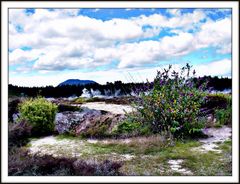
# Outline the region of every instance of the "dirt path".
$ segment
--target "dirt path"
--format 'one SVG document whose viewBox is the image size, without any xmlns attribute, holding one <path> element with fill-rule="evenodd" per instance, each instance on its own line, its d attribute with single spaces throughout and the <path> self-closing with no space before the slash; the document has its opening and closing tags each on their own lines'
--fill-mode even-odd
<svg viewBox="0 0 240 184">
<path fill-rule="evenodd" d="M 230 127 L 224 126 L 220 128 L 207 128 L 203 130 L 204 133 L 210 137 L 203 139 L 198 140 L 202 143 L 203 143 L 200 147 L 196 148 L 194 148 L 194 150 L 198 150 L 203 152 L 214 151 L 219 153 L 222 151 L 217 149 L 218 147 L 218 143 L 221 143 L 230 139 L 232 130 Z"/>
</svg>

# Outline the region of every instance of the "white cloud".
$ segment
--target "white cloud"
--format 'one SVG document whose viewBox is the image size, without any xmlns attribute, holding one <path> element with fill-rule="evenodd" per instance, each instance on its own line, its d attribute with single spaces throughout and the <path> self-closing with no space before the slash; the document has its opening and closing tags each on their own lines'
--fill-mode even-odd
<svg viewBox="0 0 240 184">
<path fill-rule="evenodd" d="M 134 21 L 141 26 L 148 25 L 155 27 L 155 26 L 164 27 L 166 26 L 166 22 L 168 21 L 168 18 L 160 14 L 153 14 L 148 16 L 142 15 L 138 17 L 132 18 L 133 22 Z"/>
<path fill-rule="evenodd" d="M 168 9 L 167 12 L 174 16 L 180 16 L 181 14 L 181 13 L 180 9 Z"/>
<path fill-rule="evenodd" d="M 217 53 L 223 54 L 227 54 L 231 53 L 232 50 L 230 49 L 232 49 L 231 44 L 232 43 L 227 43 L 229 44 L 225 44 L 221 45 L 221 46 L 217 51 Z"/>
<path fill-rule="evenodd" d="M 125 72 L 118 70 L 112 70 L 110 71 L 99 71 L 89 72 L 85 73 L 77 71 L 74 71 L 70 73 L 59 73 L 51 74 L 43 75 L 45 74 L 30 77 L 18 76 L 12 75 L 9 79 L 9 83 L 14 85 L 29 86 L 42 86 L 51 85 L 56 86 L 60 83 L 66 80 L 71 78 L 82 79 L 82 80 L 86 79 L 90 79 L 95 81 L 101 84 L 105 84 L 107 82 L 105 81 L 112 82 L 119 80 L 126 82 L 130 82 L 128 78 L 128 81 L 126 77 L 128 75 L 127 72 Z"/>
<path fill-rule="evenodd" d="M 207 17 L 202 10 L 196 10 L 192 13 L 187 13 L 180 16 L 177 10 L 172 9 L 168 11 L 172 12 L 173 17 L 169 18 L 160 14 L 154 14 L 147 16 L 143 15 L 129 19 L 113 19 L 105 21 L 81 15 L 76 16 L 80 10 L 74 9 L 57 9 L 53 11 L 49 11 L 46 9 L 36 9 L 35 13 L 31 15 L 26 15 L 23 10 L 19 9 L 15 10 L 11 9 L 9 18 L 10 22 L 9 27 L 9 43 L 10 49 L 16 49 L 8 55 L 10 55 L 10 63 L 13 64 L 19 63 L 39 57 L 39 58 L 32 67 L 36 70 L 42 71 L 87 68 L 94 68 L 94 67 L 108 64 L 113 61 L 119 61 L 118 68 L 123 68 L 140 67 L 146 64 L 158 62 L 165 59 L 182 56 L 200 48 L 205 48 L 213 46 L 218 48 L 217 52 L 222 53 L 229 53 L 231 50 L 231 18 L 226 18 L 221 20 L 213 21 L 209 20 L 204 24 L 199 22 Z M 170 31 L 178 35 L 164 37 L 159 40 L 153 40 L 133 42 L 143 38 L 150 38 L 159 34 L 163 28 L 171 28 Z M 22 26 L 24 31 L 23 33 L 18 33 L 15 28 L 18 24 Z M 25 46 L 32 47 L 32 51 L 23 51 L 18 49 Z M 194 33 L 188 33 L 187 30 L 196 28 L 200 28 Z"/>
<path fill-rule="evenodd" d="M 105 84 L 107 82 L 105 81 L 112 82 L 120 80 L 126 83 L 129 82 L 142 82 L 142 81 L 146 82 L 146 78 L 147 79 L 152 82 L 157 73 L 157 70 L 161 70 L 164 68 L 168 68 L 168 65 L 163 65 L 165 66 L 150 68 L 141 68 L 143 69 L 135 68 L 122 70 L 120 69 L 114 69 L 106 71 L 99 71 L 85 72 L 74 71 L 70 73 L 64 73 L 60 72 L 56 73 L 52 73 L 48 71 L 41 71 L 42 75 L 37 75 L 28 77 L 24 76 L 17 76 L 12 73 L 11 77 L 9 79 L 9 83 L 14 85 L 27 86 L 42 86 L 51 85 L 56 86 L 60 83 L 66 80 L 71 78 L 82 79 L 82 80 L 86 79 L 90 79 L 95 81 L 101 84 Z M 206 64 L 200 64 L 192 67 L 196 70 L 196 76 L 212 75 L 213 76 L 228 76 L 231 71 L 231 60 L 227 59 L 223 59 L 225 60 L 214 61 L 210 63 Z M 177 64 L 172 65 L 174 70 L 179 71 L 183 65 Z"/>
<path fill-rule="evenodd" d="M 25 51 L 21 49 L 15 49 L 14 51 L 10 53 L 9 58 L 9 64 L 11 65 L 23 63 L 29 61 L 31 61 L 38 58 L 40 55 L 40 51 L 38 50 L 29 50 Z"/>
<path fill-rule="evenodd" d="M 17 31 L 13 24 L 9 24 L 9 34 L 12 35 L 16 34 L 17 32 Z"/>
<path fill-rule="evenodd" d="M 196 37 L 198 45 L 199 48 L 203 47 L 207 47 L 210 45 L 218 47 L 220 52 L 228 52 L 229 53 L 231 46 L 231 19 L 229 18 L 224 18 L 226 19 L 219 20 L 215 22 L 210 20 L 201 26 L 201 30 L 196 35 Z"/>
<path fill-rule="evenodd" d="M 192 35 L 188 33 L 182 33 L 180 34 L 175 36 L 169 37 L 164 37 L 162 40 L 158 41 L 145 41 L 138 43 L 131 43 L 121 45 L 117 50 L 116 59 L 118 59 L 120 62 L 118 66 L 120 68 L 125 68 L 139 66 L 143 66 L 144 64 L 155 63 L 153 62 L 158 62 L 165 59 L 174 57 L 184 55 L 190 52 L 195 49 L 194 48 L 193 41 L 194 39 Z"/>
<path fill-rule="evenodd" d="M 10 24 L 8 25 L 12 25 L 15 26 L 21 24 L 21 25 L 25 25 L 27 22 L 27 18 L 29 17 L 25 14 L 24 9 L 9 9 L 9 18 Z"/>
<path fill-rule="evenodd" d="M 34 67 L 37 69 L 63 69 L 67 67 L 70 69 L 76 69 L 80 67 L 93 67 L 107 64 L 114 60 L 120 61 L 119 62 L 118 68 L 126 68 L 130 67 L 142 66 L 145 64 L 153 63 L 160 60 L 173 57 L 178 56 L 184 55 L 194 50 L 193 40 L 193 36 L 188 33 L 182 33 L 172 37 L 165 37 L 160 41 L 143 41 L 139 43 L 131 43 L 121 44 L 120 46 L 116 47 L 97 48 L 93 47 L 86 47 L 84 50 L 84 47 L 73 47 L 69 46 L 66 48 L 62 48 L 60 52 L 56 51 L 50 52 L 41 58 L 37 61 Z M 75 55 L 77 57 L 70 57 Z"/>
<path fill-rule="evenodd" d="M 200 20 L 202 20 L 206 18 L 206 16 L 203 11 L 199 10 L 196 10 L 192 13 L 187 13 L 180 16 L 178 15 L 181 13 L 179 13 L 173 9 L 171 10 L 169 10 L 174 16 L 170 18 L 167 17 L 160 14 L 154 14 L 147 16 L 143 15 L 139 17 L 133 18 L 133 20 L 137 22 L 140 25 L 146 25 L 163 27 L 174 28 L 180 27 L 187 30 L 190 29 L 191 29 L 196 25 L 194 24 L 198 24 Z"/>
<path fill-rule="evenodd" d="M 203 64 L 200 65 L 195 67 L 195 69 L 197 73 L 198 76 L 210 75 L 215 76 L 226 76 L 230 74 L 231 72 L 231 60 L 229 59 L 222 59 L 224 60 L 214 61 L 205 65 Z"/>
<path fill-rule="evenodd" d="M 170 37 L 168 36 L 163 38 L 160 44 L 162 45 L 163 50 L 162 50 L 166 55 L 171 56 L 177 56 L 184 55 L 195 49 L 194 42 L 194 37 L 192 34 L 188 33 L 180 33 L 179 35 Z"/>
<path fill-rule="evenodd" d="M 20 25 L 23 27 L 24 33 L 15 35 L 10 34 L 10 48 L 16 48 L 27 45 L 31 46 L 45 47 L 45 44 L 51 44 L 51 42 L 47 39 L 55 37 L 59 39 L 63 37 L 67 37 L 71 39 L 79 39 L 92 37 L 96 40 L 104 39 L 111 40 L 125 40 L 150 36 L 158 35 L 162 27 L 180 27 L 192 24 L 202 19 L 205 15 L 200 11 L 195 11 L 191 14 L 187 14 L 180 17 L 174 17 L 170 19 L 160 14 L 155 14 L 148 16 L 144 16 L 144 15 L 130 19 L 115 19 L 104 21 L 84 16 L 68 16 L 71 15 L 76 15 L 79 10 L 63 9 L 57 9 L 54 11 L 49 11 L 46 9 L 36 9 L 34 14 L 30 15 L 26 15 L 22 9 L 15 10 L 11 9 L 9 14 L 11 33 L 13 32 L 13 26 Z M 153 26 L 145 32 L 141 27 L 145 25 Z"/>
<path fill-rule="evenodd" d="M 24 33 L 15 35 L 10 34 L 10 48 L 17 48 L 25 45 L 34 46 L 38 45 L 44 47 L 45 45 L 41 43 L 51 44 L 52 42 L 47 39 L 67 37 L 72 40 L 79 39 L 77 40 L 92 38 L 96 40 L 106 39 L 107 40 L 123 40 L 132 39 L 140 37 L 144 34 L 142 28 L 134 22 L 126 19 L 113 19 L 108 21 L 104 21 L 91 18 L 84 16 L 71 17 L 67 16 L 59 15 L 58 11 L 49 12 L 49 11 L 40 9 L 34 14 L 30 17 L 25 17 L 31 20 L 28 21 L 24 18 L 19 21 L 12 18 L 11 28 L 14 25 L 20 25 L 24 28 Z M 17 43 L 14 43 L 14 40 L 17 40 Z"/>
</svg>

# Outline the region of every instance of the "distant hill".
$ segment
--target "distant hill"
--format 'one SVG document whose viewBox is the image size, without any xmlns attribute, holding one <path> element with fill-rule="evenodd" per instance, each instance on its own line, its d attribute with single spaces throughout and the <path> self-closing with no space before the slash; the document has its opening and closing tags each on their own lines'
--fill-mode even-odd
<svg viewBox="0 0 240 184">
<path fill-rule="evenodd" d="M 77 85 L 75 86 L 82 85 L 93 84 L 97 84 L 97 82 L 90 80 L 85 80 L 73 79 L 69 79 L 59 84 L 58 86 L 73 85 Z"/>
</svg>

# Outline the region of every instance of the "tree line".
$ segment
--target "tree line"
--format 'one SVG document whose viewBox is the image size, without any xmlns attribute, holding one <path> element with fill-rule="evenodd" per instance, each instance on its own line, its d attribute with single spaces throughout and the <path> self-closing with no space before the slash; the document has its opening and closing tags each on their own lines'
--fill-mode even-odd
<svg viewBox="0 0 240 184">
<path fill-rule="evenodd" d="M 85 87 L 89 92 L 92 88 L 93 91 L 99 90 L 101 94 L 101 95 L 105 95 L 107 91 L 109 95 L 114 95 L 114 93 L 118 90 L 120 90 L 120 95 L 124 95 L 131 94 L 131 92 L 135 92 L 140 91 L 145 88 L 147 83 L 124 83 L 121 81 L 116 81 L 114 82 L 107 82 L 107 83 L 103 85 L 99 84 L 89 84 L 82 86 L 84 85 L 69 85 L 53 87 L 54 86 L 38 87 L 23 87 L 9 84 L 8 87 L 9 92 L 9 96 L 23 96 L 34 97 L 38 96 L 49 97 L 56 97 L 54 98 L 60 97 L 81 96 L 83 92 L 82 92 Z M 194 83 L 199 87 L 202 83 L 207 82 L 207 88 L 212 90 L 221 91 L 225 90 L 226 89 L 231 89 L 232 85 L 232 79 L 230 78 L 223 78 L 207 76 L 203 76 L 205 77 L 196 77 L 192 79 Z M 154 82 L 148 82 L 148 86 L 152 86 L 150 85 Z"/>
</svg>

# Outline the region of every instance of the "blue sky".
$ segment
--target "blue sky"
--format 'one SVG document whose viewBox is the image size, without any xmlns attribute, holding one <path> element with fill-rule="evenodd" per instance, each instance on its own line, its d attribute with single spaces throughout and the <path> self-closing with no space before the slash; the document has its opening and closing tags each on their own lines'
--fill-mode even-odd
<svg viewBox="0 0 240 184">
<path fill-rule="evenodd" d="M 231 9 L 168 9 L 162 8 L 142 9 L 107 8 L 103 9 L 9 9 L 9 80 L 11 84 L 23 86 L 42 86 L 51 85 L 56 86 L 61 82 L 70 78 L 85 79 L 94 80 L 102 84 L 119 80 L 126 82 L 133 82 L 127 77 L 130 72 L 136 82 L 143 79 L 153 80 L 157 70 L 172 64 L 177 69 L 188 62 L 193 65 L 199 76 L 207 75 L 218 76 L 231 76 Z"/>
</svg>

